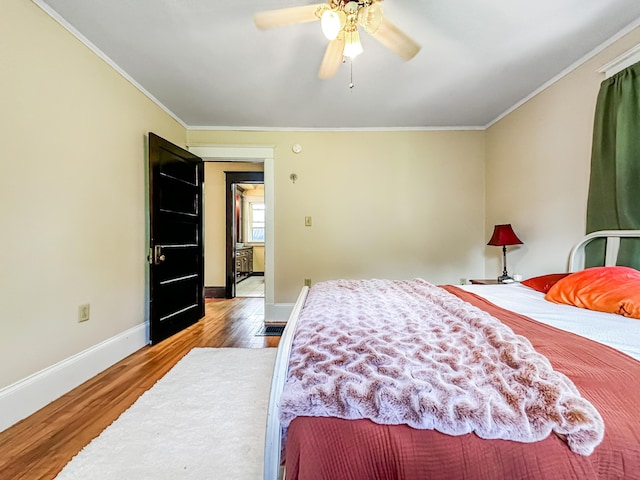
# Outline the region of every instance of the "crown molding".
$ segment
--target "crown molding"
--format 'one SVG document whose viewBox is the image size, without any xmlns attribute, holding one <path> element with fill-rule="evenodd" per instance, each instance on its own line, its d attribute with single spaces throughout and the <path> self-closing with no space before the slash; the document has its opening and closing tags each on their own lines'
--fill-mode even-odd
<svg viewBox="0 0 640 480">
<path fill-rule="evenodd" d="M 517 109 L 525 103 L 536 96 L 549 87 L 566 76 L 623 37 L 635 29 L 640 26 L 640 17 L 621 30 L 578 60 L 528 95 L 505 111 L 493 120 L 484 126 L 483 129 L 487 129 Z"/>
<path fill-rule="evenodd" d="M 69 23 L 46 3 L 42 0 L 31 0 L 34 3 L 54 20 L 75 37 L 83 44 L 118 73 L 177 122 L 186 129 L 187 125 L 175 114 L 135 80 L 107 55 Z"/>
<path fill-rule="evenodd" d="M 485 125 L 473 126 L 447 126 L 425 127 L 420 126 L 408 127 L 375 127 L 317 128 L 277 127 L 242 126 L 206 126 L 188 125 L 135 80 L 115 62 L 83 35 L 47 4 L 42 0 L 30 0 L 34 3 L 99 57 L 188 131 L 272 131 L 295 132 L 380 132 L 403 131 L 482 131 L 486 130 L 552 85 L 569 74 L 599 53 L 636 28 L 640 26 L 640 17 L 634 21 L 604 42 L 509 108 Z M 609 63 L 619 60 L 621 65 L 630 51 Z M 632 58 L 640 60 L 640 50 Z M 601 73 L 608 64 L 597 71 Z"/>
<path fill-rule="evenodd" d="M 485 126 L 449 126 L 427 127 L 418 126 L 410 127 L 346 127 L 340 128 L 336 127 L 330 128 L 326 128 L 316 127 L 312 128 L 294 127 L 262 127 L 216 126 L 188 126 L 187 131 L 254 131 L 293 132 L 392 132 L 396 131 L 400 132 L 409 131 L 480 131 L 485 130 Z"/>
</svg>

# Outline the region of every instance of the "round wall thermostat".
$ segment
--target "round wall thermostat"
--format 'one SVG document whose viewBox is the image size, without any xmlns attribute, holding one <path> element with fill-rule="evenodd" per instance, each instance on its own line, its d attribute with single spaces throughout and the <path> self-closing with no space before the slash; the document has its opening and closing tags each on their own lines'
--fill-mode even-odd
<svg viewBox="0 0 640 480">
<path fill-rule="evenodd" d="M 301 145 L 296 143 L 292 145 L 292 151 L 297 154 L 301 152 L 302 151 L 302 147 Z"/>
</svg>

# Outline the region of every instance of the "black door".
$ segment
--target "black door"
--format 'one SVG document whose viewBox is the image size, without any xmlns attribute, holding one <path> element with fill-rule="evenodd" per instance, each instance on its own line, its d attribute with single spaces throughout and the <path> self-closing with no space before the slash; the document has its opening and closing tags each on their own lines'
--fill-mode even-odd
<svg viewBox="0 0 640 480">
<path fill-rule="evenodd" d="M 154 134 L 149 132 L 150 247 L 149 257 L 150 269 L 150 341 L 155 344 L 191 325 L 204 316 L 204 264 L 202 234 L 203 229 L 202 188 L 204 171 L 202 159 Z"/>
</svg>

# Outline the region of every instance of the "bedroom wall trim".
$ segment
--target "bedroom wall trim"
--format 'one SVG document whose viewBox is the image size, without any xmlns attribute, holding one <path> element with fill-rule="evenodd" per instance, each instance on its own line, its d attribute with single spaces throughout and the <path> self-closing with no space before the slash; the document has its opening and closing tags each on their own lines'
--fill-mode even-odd
<svg viewBox="0 0 640 480">
<path fill-rule="evenodd" d="M 293 309 L 294 305 L 293 303 L 280 304 L 267 303 L 265 306 L 265 323 L 286 323 L 290 316 Z"/>
<path fill-rule="evenodd" d="M 640 26 L 640 19 L 637 20 L 628 25 L 600 45 L 595 48 L 551 79 L 534 91 L 509 108 L 483 127 L 484 131 L 499 121 L 542 92 L 578 68 L 624 36 Z"/>
<path fill-rule="evenodd" d="M 130 83 L 182 126 L 186 129 L 187 125 L 182 120 L 135 80 L 114 61 L 61 16 L 47 4 L 42 0 L 31 0 L 35 4 L 76 38 Z"/>
<path fill-rule="evenodd" d="M 249 127 L 235 126 L 188 125 L 137 82 L 113 60 L 89 40 L 47 4 L 42 0 L 30 0 L 75 37 L 122 76 L 187 130 L 252 131 L 424 131 L 476 130 L 484 131 L 556 82 L 564 77 L 609 46 L 640 25 L 640 19 L 633 22 L 564 70 L 540 87 L 512 106 L 485 125 L 420 127 L 422 126 L 389 128 L 385 127 L 373 128 L 359 128 L 355 129 L 347 128 L 329 128 L 325 129 L 311 128 L 262 127 L 258 126 Z"/>
<path fill-rule="evenodd" d="M 223 286 L 204 286 L 204 294 L 205 298 L 226 298 L 226 288 Z"/>
<path fill-rule="evenodd" d="M 147 324 L 142 323 L 44 369 L 20 380 L 0 390 L 0 431 L 4 430 L 65 394 L 114 364 L 148 344 Z"/>
<path fill-rule="evenodd" d="M 397 127 L 327 127 L 323 128 L 317 127 L 281 127 L 247 126 L 221 126 L 210 125 L 206 126 L 188 126 L 186 130 L 193 131 L 236 131 L 283 132 L 387 132 L 396 131 L 400 132 L 407 131 L 481 131 L 485 130 L 485 126 L 476 126 L 472 125 L 464 126 L 419 126 Z"/>
</svg>

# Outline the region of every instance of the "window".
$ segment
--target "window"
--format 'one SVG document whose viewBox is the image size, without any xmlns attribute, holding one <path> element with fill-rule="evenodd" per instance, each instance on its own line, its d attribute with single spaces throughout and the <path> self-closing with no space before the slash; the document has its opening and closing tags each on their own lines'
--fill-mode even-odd
<svg viewBox="0 0 640 480">
<path fill-rule="evenodd" d="M 264 242 L 265 236 L 265 203 L 256 203 L 250 202 L 249 207 L 250 216 L 249 223 L 249 242 Z"/>
</svg>

